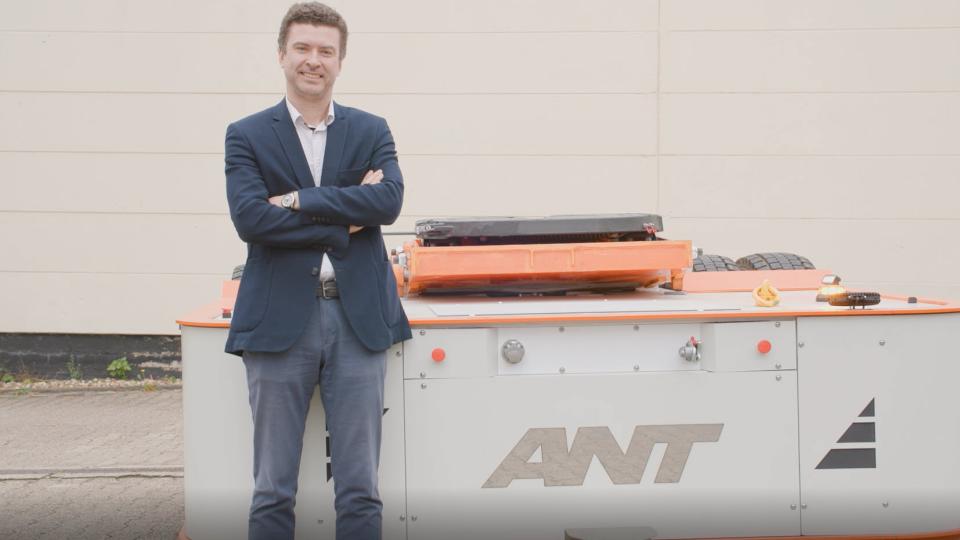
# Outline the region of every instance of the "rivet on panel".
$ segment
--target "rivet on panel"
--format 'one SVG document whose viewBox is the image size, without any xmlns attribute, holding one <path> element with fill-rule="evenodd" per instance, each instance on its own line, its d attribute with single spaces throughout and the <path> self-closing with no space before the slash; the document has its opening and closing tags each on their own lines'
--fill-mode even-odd
<svg viewBox="0 0 960 540">
<path fill-rule="evenodd" d="M 424 378 L 426 377 L 426 373 L 424 372 L 420 372 L 419 374 L 420 378 Z"/>
<path fill-rule="evenodd" d="M 565 367 L 560 367 L 559 370 L 560 373 L 565 373 Z"/>
<path fill-rule="evenodd" d="M 633 328 L 634 331 L 639 331 L 639 325 L 634 325 Z"/>
<path fill-rule="evenodd" d="M 563 327 L 559 327 L 559 332 L 565 332 L 565 328 Z"/>
<path fill-rule="evenodd" d="M 798 343 L 798 347 L 801 348 L 802 348 L 806 345 L 805 344 L 803 341 L 799 341 Z"/>
<path fill-rule="evenodd" d="M 779 328 L 780 326 L 781 328 L 781 322 L 777 321 L 779 322 L 775 322 L 775 327 Z"/>
<path fill-rule="evenodd" d="M 426 333 L 425 330 L 420 330 L 418 335 L 425 336 Z"/>
<path fill-rule="evenodd" d="M 884 508 L 888 508 L 889 507 L 889 503 L 888 501 L 885 501 L 881 503 Z"/>
<path fill-rule="evenodd" d="M 807 504 L 803 503 L 802 505 L 801 503 L 801 508 L 802 510 L 807 509 Z"/>
<path fill-rule="evenodd" d="M 402 356 L 402 351 L 399 350 L 395 352 L 395 356 L 399 357 Z"/>
<path fill-rule="evenodd" d="M 797 509 L 797 505 L 795 504 L 791 504 L 790 507 L 791 510 L 795 510 Z"/>
<path fill-rule="evenodd" d="M 638 371 L 640 370 L 640 366 L 638 365 L 634 365 L 633 368 L 634 371 Z"/>
<path fill-rule="evenodd" d="M 882 339 L 879 341 L 879 345 L 881 346 L 885 346 L 886 342 L 886 341 Z"/>
<path fill-rule="evenodd" d="M 401 515 L 400 517 L 399 515 L 399 519 L 401 522 L 406 520 L 406 516 L 405 515 Z"/>
<path fill-rule="evenodd" d="M 410 521 L 417 521 L 417 519 L 418 519 L 416 515 L 412 515 L 410 519 L 412 520 Z"/>
<path fill-rule="evenodd" d="M 421 385 L 421 389 L 426 389 L 427 387 L 426 383 L 422 383 Z"/>
<path fill-rule="evenodd" d="M 782 376 L 780 375 L 776 375 L 776 377 L 775 377 L 777 381 L 781 381 L 782 380 Z"/>
<path fill-rule="evenodd" d="M 778 363 L 776 364 L 775 365 L 775 369 L 779 370 L 782 369 L 782 364 Z"/>
</svg>

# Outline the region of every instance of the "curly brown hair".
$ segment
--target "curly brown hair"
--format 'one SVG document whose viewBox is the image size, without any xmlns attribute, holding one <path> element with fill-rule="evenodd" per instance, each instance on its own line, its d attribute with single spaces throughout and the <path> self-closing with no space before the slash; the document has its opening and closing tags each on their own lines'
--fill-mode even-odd
<svg viewBox="0 0 960 540">
<path fill-rule="evenodd" d="M 341 60 L 345 57 L 346 51 L 348 32 L 346 23 L 342 16 L 334 9 L 322 3 L 315 2 L 294 3 L 288 10 L 281 23 L 278 41 L 279 50 L 284 51 L 286 44 L 290 26 L 296 23 L 304 23 L 318 26 L 322 25 L 336 27 L 340 33 L 340 48 L 339 55 Z"/>
</svg>

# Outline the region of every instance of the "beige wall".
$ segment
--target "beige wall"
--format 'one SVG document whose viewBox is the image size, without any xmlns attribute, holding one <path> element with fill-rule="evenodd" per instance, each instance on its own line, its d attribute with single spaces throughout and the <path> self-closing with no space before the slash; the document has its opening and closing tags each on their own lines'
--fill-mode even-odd
<svg viewBox="0 0 960 540">
<path fill-rule="evenodd" d="M 759 251 L 795 251 L 845 276 L 848 282 L 892 292 L 960 298 L 960 256 L 953 247 L 960 225 L 960 0 L 886 0 L 501 0 L 470 2 L 435 0 L 346 0 L 335 3 L 353 30 L 337 99 L 388 117 L 397 140 L 408 189 L 404 212 L 394 231 L 410 230 L 415 219 L 447 215 L 541 215 L 557 213 L 652 212 L 663 214 L 669 238 L 689 238 L 709 252 L 736 257 Z M 287 0 L 171 0 L 151 6 L 122 0 L 34 0 L 0 5 L 0 332 L 176 333 L 175 317 L 217 296 L 218 284 L 245 255 L 226 214 L 221 166 L 225 124 L 280 100 L 283 80 L 275 60 L 275 34 Z"/>
</svg>

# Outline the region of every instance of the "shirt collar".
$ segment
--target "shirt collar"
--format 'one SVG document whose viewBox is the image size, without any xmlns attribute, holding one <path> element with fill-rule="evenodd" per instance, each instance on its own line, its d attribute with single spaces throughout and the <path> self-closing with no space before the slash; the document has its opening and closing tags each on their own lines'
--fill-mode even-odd
<svg viewBox="0 0 960 540">
<path fill-rule="evenodd" d="M 299 124 L 305 126 L 307 125 L 302 115 L 295 107 L 288 98 L 285 98 L 286 105 L 293 121 L 294 125 L 298 125 Z M 335 119 L 335 106 L 332 99 L 329 106 L 328 114 L 324 122 L 324 128 L 333 123 Z"/>
</svg>

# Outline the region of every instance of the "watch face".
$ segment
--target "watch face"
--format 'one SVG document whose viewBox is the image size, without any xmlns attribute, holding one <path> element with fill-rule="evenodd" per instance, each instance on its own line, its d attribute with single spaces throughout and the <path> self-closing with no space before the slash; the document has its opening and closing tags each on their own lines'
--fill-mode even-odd
<svg viewBox="0 0 960 540">
<path fill-rule="evenodd" d="M 281 199 L 281 205 L 286 208 L 290 208 L 292 206 L 293 202 L 293 196 L 290 194 L 285 194 Z"/>
</svg>

